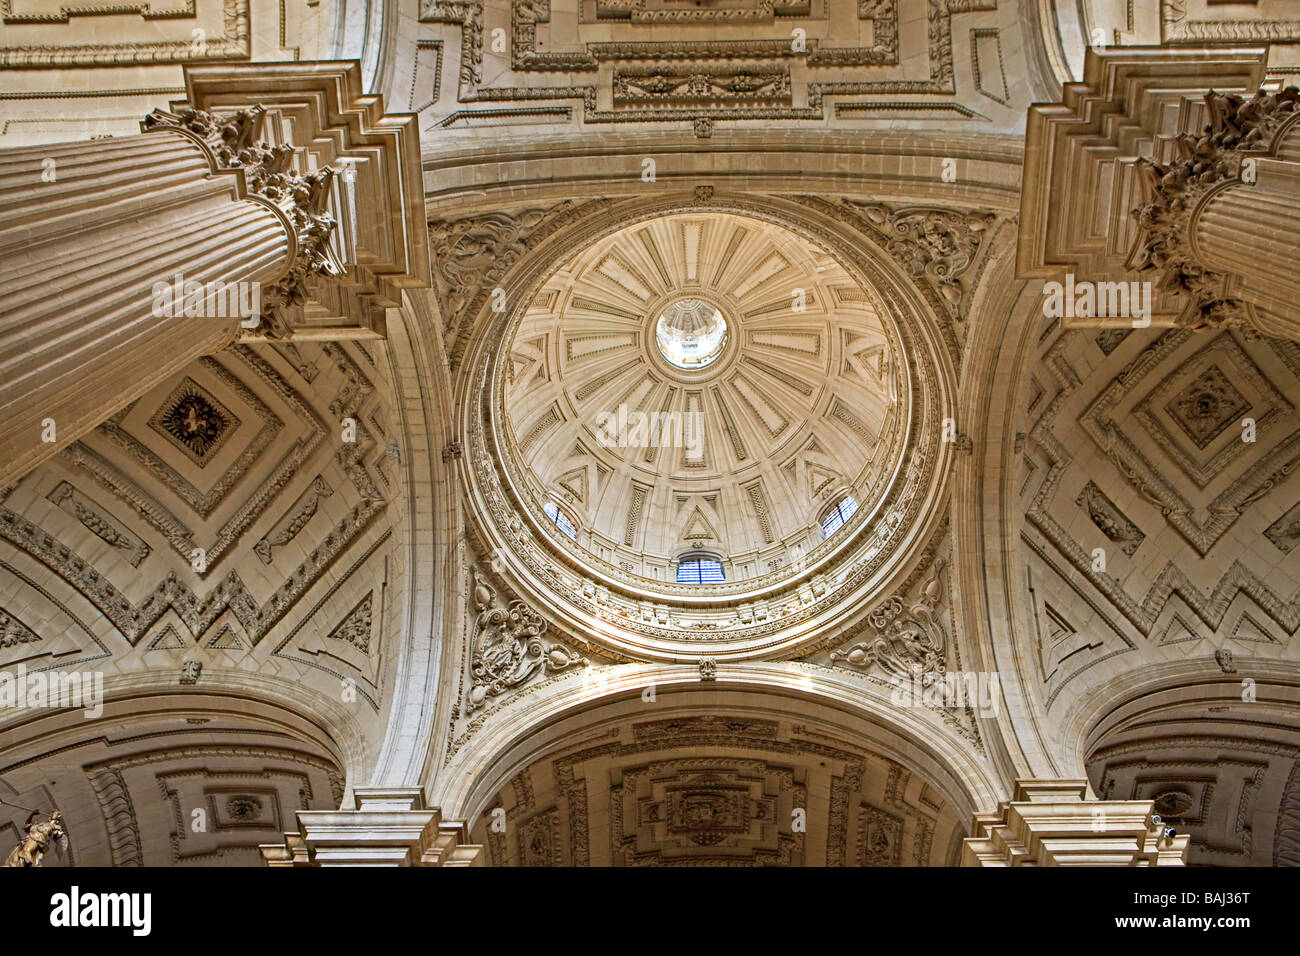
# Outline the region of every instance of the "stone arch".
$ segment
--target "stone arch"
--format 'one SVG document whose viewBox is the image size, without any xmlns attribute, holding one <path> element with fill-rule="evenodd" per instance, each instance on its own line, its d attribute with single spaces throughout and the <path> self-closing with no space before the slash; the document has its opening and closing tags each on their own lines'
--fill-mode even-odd
<svg viewBox="0 0 1300 956">
<path fill-rule="evenodd" d="M 575 678 L 513 703 L 463 750 L 455 750 L 433 787 L 431 802 L 468 821 L 476 842 L 498 841 L 497 856 L 505 845 L 491 826 L 494 809 L 506 810 L 507 842 L 520 836 L 510 817 L 533 833 L 537 814 L 547 815 L 546 826 L 576 842 L 555 863 L 609 863 L 595 848 L 585 858 L 580 848 L 585 839 L 594 847 L 599 835 L 579 832 L 555 814 L 588 799 L 572 769 L 584 760 L 594 760 L 606 770 L 670 761 L 691 780 L 721 773 L 730 783 L 707 779 L 705 789 L 738 788 L 737 765 L 767 778 L 765 796 L 756 784 L 750 795 L 775 826 L 751 847 L 761 860 L 776 859 L 762 854 L 793 851 L 791 838 L 778 848 L 776 833 L 792 838 L 792 815 L 791 792 L 806 788 L 807 838 L 798 858 L 809 864 L 886 862 L 854 840 L 875 825 L 916 835 L 936 826 L 943 837 L 923 853 L 913 841 L 904 859 L 901 846 L 890 846 L 897 863 L 954 864 L 974 811 L 995 802 L 999 787 L 967 744 L 943 724 L 892 706 L 883 692 L 862 692 L 832 673 L 773 663 L 716 669 L 717 683 L 701 683 L 697 673 L 676 667 L 638 665 L 590 681 Z M 567 789 L 554 808 L 543 807 L 534 790 L 558 781 Z M 664 789 L 666 773 L 637 769 L 637 786 Z M 632 835 L 611 821 L 609 835 L 619 845 Z M 607 818 L 588 804 L 583 812 L 594 820 Z M 527 769 L 545 765 L 559 771 L 539 770 L 532 780 Z M 589 792 L 608 787 L 603 776 Z M 710 755 L 718 757 L 718 767 L 707 766 Z M 621 863 L 641 860 L 635 852 Z M 771 816 L 778 805 L 783 819 Z"/>
<path fill-rule="evenodd" d="M 195 689 L 187 692 L 138 680 L 107 681 L 102 714 L 91 724 L 80 709 L 46 710 L 5 730 L 7 744 L 0 768 L 0 830 L 12 844 L 29 811 L 61 811 L 69 838 L 66 852 L 47 855 L 45 865 L 110 866 L 251 866 L 260 864 L 259 846 L 294 828 L 298 810 L 333 810 L 340 805 L 349 782 L 344 767 L 359 764 L 359 739 L 337 739 L 331 731 L 341 730 L 338 712 L 324 719 L 251 679 L 243 691 Z"/>
<path fill-rule="evenodd" d="M 1081 731 L 1078 759 L 1100 800 L 1150 799 L 1165 824 L 1191 837 L 1188 864 L 1207 866 L 1300 866 L 1300 843 L 1297 826 L 1300 813 L 1300 687 L 1292 668 L 1251 664 L 1239 673 L 1212 675 L 1193 665 L 1165 664 L 1099 689 L 1079 701 L 1071 714 L 1073 726 Z"/>
</svg>

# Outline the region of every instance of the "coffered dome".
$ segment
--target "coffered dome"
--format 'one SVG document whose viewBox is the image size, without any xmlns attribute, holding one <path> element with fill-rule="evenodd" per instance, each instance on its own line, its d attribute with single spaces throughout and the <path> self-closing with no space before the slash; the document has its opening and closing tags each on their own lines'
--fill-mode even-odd
<svg viewBox="0 0 1300 956">
<path fill-rule="evenodd" d="M 629 226 L 593 244 L 547 277 L 509 342 L 503 405 L 507 453 L 536 513 L 551 512 L 550 534 L 570 536 L 591 557 L 651 582 L 672 582 L 679 555 L 702 551 L 721 559 L 728 584 L 799 566 L 823 540 L 821 520 L 845 495 L 869 506 L 893 469 L 900 423 L 895 352 L 871 298 L 828 252 L 783 226 L 731 213 L 680 213 Z M 847 539 L 871 513 L 866 506 L 840 535 Z M 555 520 L 556 505 L 568 520 Z"/>
</svg>

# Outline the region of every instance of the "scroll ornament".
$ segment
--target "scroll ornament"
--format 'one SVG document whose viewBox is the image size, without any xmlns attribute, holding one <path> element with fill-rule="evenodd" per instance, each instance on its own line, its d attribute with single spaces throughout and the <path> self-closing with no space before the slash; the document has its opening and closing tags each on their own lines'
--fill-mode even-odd
<svg viewBox="0 0 1300 956">
<path fill-rule="evenodd" d="M 539 615 L 521 601 L 511 601 L 507 607 L 498 606 L 492 588 L 478 579 L 475 584 L 472 601 L 478 612 L 471 649 L 470 673 L 472 682 L 468 711 L 473 711 L 485 705 L 488 698 L 498 696 L 522 685 L 539 672 L 556 673 L 575 667 L 586 667 L 589 662 L 560 645 L 544 643 L 543 637 L 548 625 Z"/>
</svg>

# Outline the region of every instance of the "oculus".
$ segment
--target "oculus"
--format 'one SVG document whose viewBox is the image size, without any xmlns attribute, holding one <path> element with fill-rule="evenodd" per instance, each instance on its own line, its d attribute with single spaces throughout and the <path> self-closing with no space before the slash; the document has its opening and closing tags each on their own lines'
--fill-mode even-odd
<svg viewBox="0 0 1300 956">
<path fill-rule="evenodd" d="M 701 370 L 711 365 L 720 357 L 728 342 L 728 324 L 719 308 L 700 298 L 685 297 L 669 304 L 659 315 L 655 330 L 656 344 L 663 358 L 676 368 L 690 371 Z"/>
</svg>

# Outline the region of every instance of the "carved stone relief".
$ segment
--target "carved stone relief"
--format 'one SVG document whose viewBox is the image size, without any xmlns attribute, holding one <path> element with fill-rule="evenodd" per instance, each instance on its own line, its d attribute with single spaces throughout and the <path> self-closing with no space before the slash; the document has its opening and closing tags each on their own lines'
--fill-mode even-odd
<svg viewBox="0 0 1300 956">
<path fill-rule="evenodd" d="M 529 106 L 525 103 L 577 101 L 584 123 L 681 121 L 693 125 L 698 136 L 709 137 L 715 123 L 726 120 L 813 120 L 904 115 L 964 120 L 985 118 L 975 104 L 998 109 L 1010 106 L 999 29 L 1008 24 L 993 0 L 925 0 L 925 31 L 900 27 L 897 0 L 831 0 L 821 5 L 796 0 L 685 7 L 663 0 L 602 0 L 573 9 L 547 0 L 511 0 L 507 43 L 498 37 L 500 13 L 476 0 L 423 0 L 419 20 L 429 24 L 454 24 L 460 28 L 459 79 L 454 104 L 445 104 L 440 125 L 455 127 L 490 117 L 495 122 L 565 122 L 573 106 Z M 988 24 L 970 40 L 970 54 L 978 80 L 972 89 L 959 89 L 954 62 L 954 19 Z M 726 32 L 696 38 L 682 32 L 665 39 L 664 27 L 707 25 Z M 488 85 L 484 76 L 499 70 L 502 77 Z"/>
<path fill-rule="evenodd" d="M 921 778 L 895 761 L 807 726 L 721 713 L 629 722 L 584 742 L 566 745 L 523 770 L 495 798 L 473 830 L 493 847 L 494 865 L 585 866 L 933 865 L 955 851 L 962 826 L 940 795 Z M 492 836 L 493 819 L 505 821 L 505 833 Z M 825 790 L 829 799 L 812 799 L 815 790 Z"/>
<path fill-rule="evenodd" d="M 829 656 L 832 662 L 864 670 L 876 669 L 887 676 L 909 681 L 919 675 L 927 684 L 940 677 L 946 666 L 946 635 L 937 610 L 942 595 L 941 574 L 945 561 L 938 559 L 915 601 L 908 603 L 897 593 L 869 615 L 868 620 L 879 635 L 873 639 L 836 650 Z"/>
<path fill-rule="evenodd" d="M 472 713 L 493 698 L 509 692 L 522 685 L 539 673 L 554 674 L 576 667 L 587 667 L 589 662 L 558 643 L 550 643 L 543 640 L 548 624 L 522 601 L 513 600 L 506 604 L 497 600 L 496 591 L 476 575 L 471 600 L 472 609 L 477 612 L 470 641 L 469 669 L 471 684 L 467 702 L 467 713 Z"/>
</svg>

